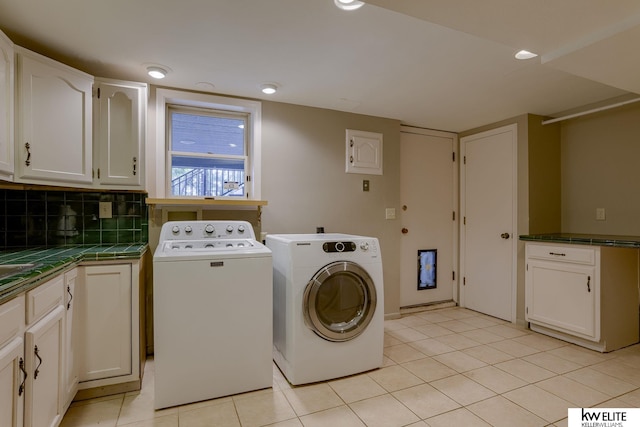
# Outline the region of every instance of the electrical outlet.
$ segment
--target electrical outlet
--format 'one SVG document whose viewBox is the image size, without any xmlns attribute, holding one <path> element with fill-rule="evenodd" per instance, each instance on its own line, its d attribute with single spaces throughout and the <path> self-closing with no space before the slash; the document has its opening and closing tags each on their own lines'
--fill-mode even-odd
<svg viewBox="0 0 640 427">
<path fill-rule="evenodd" d="M 112 202 L 99 202 L 99 218 L 103 219 L 104 218 L 112 218 Z"/>
<path fill-rule="evenodd" d="M 370 183 L 369 180 L 363 180 L 363 186 L 362 190 L 365 192 L 368 192 L 370 187 Z"/>
<path fill-rule="evenodd" d="M 607 220 L 606 219 L 606 213 L 605 208 L 596 208 L 596 220 L 601 221 Z"/>
</svg>

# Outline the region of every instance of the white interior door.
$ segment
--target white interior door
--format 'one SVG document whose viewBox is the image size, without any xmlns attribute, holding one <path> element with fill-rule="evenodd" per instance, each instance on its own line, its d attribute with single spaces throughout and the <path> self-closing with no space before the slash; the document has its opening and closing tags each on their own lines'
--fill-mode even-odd
<svg viewBox="0 0 640 427">
<path fill-rule="evenodd" d="M 407 307 L 457 299 L 456 281 L 453 273 L 457 264 L 457 222 L 454 214 L 457 206 L 457 168 L 455 167 L 454 154 L 457 149 L 457 138 L 456 134 L 407 127 L 403 127 L 401 132 L 400 191 L 402 207 L 400 217 L 402 230 L 400 272 L 400 307 Z M 420 273 L 418 261 L 418 250 L 436 250 L 435 277 L 435 287 L 419 287 Z"/>
<path fill-rule="evenodd" d="M 463 279 L 461 286 L 461 305 L 480 312 L 511 321 L 515 318 L 516 279 L 515 275 L 516 257 L 517 191 L 516 170 L 517 129 L 516 124 L 462 138 L 461 139 L 461 153 L 464 160 L 461 165 L 461 211 L 463 218 L 461 229 L 461 272 Z"/>
</svg>

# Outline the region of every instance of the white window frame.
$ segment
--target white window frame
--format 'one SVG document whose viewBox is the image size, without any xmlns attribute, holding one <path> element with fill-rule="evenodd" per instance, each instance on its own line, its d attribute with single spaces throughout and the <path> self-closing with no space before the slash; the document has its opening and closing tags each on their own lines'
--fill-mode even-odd
<svg viewBox="0 0 640 427">
<path fill-rule="evenodd" d="M 246 200 L 261 200 L 261 102 L 249 100 L 232 98 L 214 95 L 169 89 L 156 89 L 156 138 L 157 142 L 156 175 L 156 190 L 158 198 L 185 198 L 171 195 L 167 163 L 170 159 L 168 158 L 167 131 L 169 127 L 167 122 L 167 106 L 172 105 L 210 109 L 221 111 L 239 112 L 248 114 L 247 147 L 248 164 L 246 168 L 249 179 L 245 184 Z"/>
</svg>

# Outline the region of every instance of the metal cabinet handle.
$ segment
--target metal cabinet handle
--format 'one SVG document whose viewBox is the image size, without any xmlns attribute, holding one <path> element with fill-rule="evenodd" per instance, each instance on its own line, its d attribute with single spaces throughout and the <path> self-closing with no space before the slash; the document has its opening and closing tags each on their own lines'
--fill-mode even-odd
<svg viewBox="0 0 640 427">
<path fill-rule="evenodd" d="M 133 174 L 134 176 L 137 175 L 137 169 L 136 171 L 137 163 L 137 157 L 133 157 Z"/>
<path fill-rule="evenodd" d="M 590 291 L 590 276 L 588 276 L 587 287 L 589 293 Z"/>
<path fill-rule="evenodd" d="M 39 372 L 39 369 L 41 365 L 43 360 L 39 355 L 39 351 L 37 345 L 34 348 L 34 353 L 37 358 L 39 362 L 34 372 L 34 381 L 37 377 Z"/>
<path fill-rule="evenodd" d="M 566 256 L 566 254 L 565 253 L 561 253 L 549 252 L 549 255 L 556 256 Z"/>
<path fill-rule="evenodd" d="M 30 165 L 30 159 L 31 155 L 30 150 L 30 145 L 27 141 L 27 143 L 25 143 L 25 147 L 27 152 L 27 157 L 25 161 L 25 165 L 28 166 Z"/>
<path fill-rule="evenodd" d="M 27 377 L 28 376 L 26 371 L 24 368 L 24 361 L 22 357 L 20 357 L 19 362 L 19 368 L 23 375 L 23 379 L 19 386 L 18 392 L 18 396 L 20 396 L 23 394 Z"/>
<path fill-rule="evenodd" d="M 68 311 L 71 307 L 71 302 L 73 298 L 73 296 L 71 292 L 70 286 L 67 286 L 67 291 L 70 297 L 70 298 L 67 305 L 67 309 Z"/>
</svg>

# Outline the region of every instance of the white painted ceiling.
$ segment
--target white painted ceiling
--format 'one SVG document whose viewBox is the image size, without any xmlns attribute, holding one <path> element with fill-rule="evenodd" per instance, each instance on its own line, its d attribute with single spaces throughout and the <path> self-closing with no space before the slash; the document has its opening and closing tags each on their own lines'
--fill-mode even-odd
<svg viewBox="0 0 640 427">
<path fill-rule="evenodd" d="M 329 0 L 0 0 L 0 28 L 17 44 L 62 61 L 95 75 L 155 83 L 144 71 L 148 64 L 161 64 L 171 70 L 161 85 L 339 110 L 398 119 L 406 124 L 451 131 L 461 131 L 525 113 L 551 115 L 611 99 L 622 99 L 640 94 L 640 0 L 368 0 L 363 8 L 350 12 L 341 11 Z M 512 55 L 521 48 L 536 52 L 541 57 L 517 62 Z M 269 97 L 258 91 L 263 82 L 276 82 L 281 90 Z"/>
</svg>

